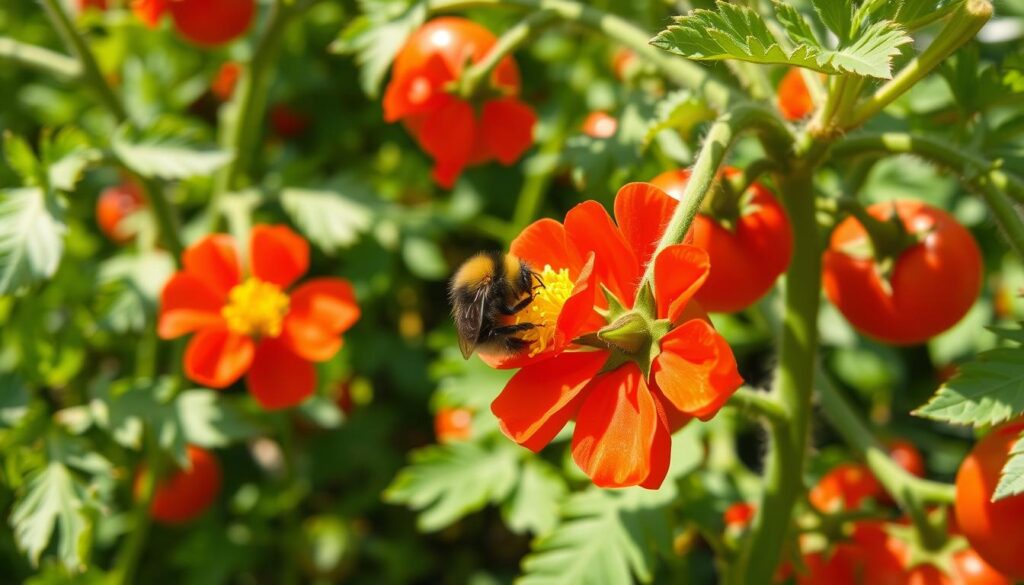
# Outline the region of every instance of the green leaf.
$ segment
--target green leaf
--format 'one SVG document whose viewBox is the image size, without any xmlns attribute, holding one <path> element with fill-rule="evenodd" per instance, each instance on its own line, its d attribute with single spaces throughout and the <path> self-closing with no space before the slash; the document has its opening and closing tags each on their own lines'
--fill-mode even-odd
<svg viewBox="0 0 1024 585">
<path fill-rule="evenodd" d="M 18 546 L 27 553 L 33 564 L 37 566 L 41 555 L 52 539 L 56 539 L 56 550 L 59 560 L 69 568 L 78 569 L 85 564 L 91 538 L 91 524 L 87 515 L 89 507 L 85 486 L 75 478 L 67 466 L 57 461 L 52 461 L 31 479 L 25 495 L 15 503 L 10 520 Z"/>
<path fill-rule="evenodd" d="M 160 250 L 140 254 L 117 256 L 102 263 L 100 267 L 99 280 L 104 293 L 101 297 L 102 324 L 117 333 L 142 332 L 153 322 L 161 290 L 174 270 L 173 258 L 166 252 Z"/>
<path fill-rule="evenodd" d="M 90 146 L 88 138 L 82 131 L 72 127 L 65 127 L 52 136 L 47 133 L 41 143 L 42 158 L 47 168 L 49 183 L 52 188 L 63 191 L 72 191 L 75 187 L 88 165 L 101 159 L 102 155 L 100 151 Z"/>
<path fill-rule="evenodd" d="M 365 93 L 372 98 L 377 97 L 381 83 L 390 65 L 410 34 L 426 20 L 426 3 L 403 0 L 358 0 L 362 14 L 354 19 L 331 46 L 332 53 L 355 53 L 357 63 L 361 66 L 360 77 L 361 85 Z"/>
<path fill-rule="evenodd" d="M 797 39 L 789 36 L 790 26 L 785 27 L 792 48 L 784 48 L 772 34 L 759 14 L 743 6 L 719 2 L 716 11 L 698 9 L 685 16 L 677 17 L 676 23 L 660 33 L 652 40 L 651 44 L 691 59 L 700 60 L 736 59 L 758 63 L 803 67 L 829 74 L 854 74 L 887 79 L 891 77 L 891 61 L 898 54 L 900 46 L 911 41 L 901 28 L 889 21 L 876 22 L 856 38 L 852 44 L 831 49 L 810 42 L 809 38 Z"/>
<path fill-rule="evenodd" d="M 643 141 L 645 145 L 649 144 L 660 132 L 669 129 L 675 129 L 686 138 L 699 123 L 714 119 L 715 111 L 709 107 L 705 101 L 689 90 L 680 90 L 669 94 L 657 104 L 653 120 L 646 133 Z"/>
<path fill-rule="evenodd" d="M 517 582 L 521 585 L 574 585 L 584 583 L 591 585 L 630 583 L 636 581 L 647 583 L 652 582 L 657 554 L 670 550 L 672 540 L 671 507 L 676 491 L 670 484 L 658 491 L 633 488 L 622 490 L 604 490 L 594 487 L 569 497 L 562 508 L 560 522 L 553 532 L 536 540 L 532 551 L 523 561 L 524 576 Z"/>
<path fill-rule="evenodd" d="M 143 132 L 135 132 L 127 127 L 120 128 L 113 137 L 112 146 L 114 152 L 123 164 L 133 171 L 145 177 L 161 178 L 170 180 L 209 175 L 226 165 L 232 158 L 231 154 L 201 141 L 195 131 L 176 122 L 161 120 Z"/>
<path fill-rule="evenodd" d="M 303 234 L 326 254 L 331 255 L 356 243 L 360 234 L 368 230 L 373 221 L 373 213 L 369 207 L 353 196 L 367 192 L 367 187 L 352 179 L 344 179 L 336 190 L 311 190 L 295 188 L 284 189 L 281 195 L 281 203 L 285 211 Z"/>
<path fill-rule="evenodd" d="M 510 530 L 517 533 L 532 532 L 537 535 L 548 534 L 557 524 L 559 505 L 568 490 L 565 481 L 555 468 L 542 460 L 535 458 L 525 459 L 514 491 L 502 508 L 503 515 Z"/>
<path fill-rule="evenodd" d="M 915 415 L 957 424 L 965 424 L 977 426 L 996 424 L 1009 419 L 1024 411 L 1024 348 L 999 348 L 979 354 L 975 360 L 961 366 L 959 375 L 942 385 L 928 403 L 915 411 Z"/>
<path fill-rule="evenodd" d="M 823 24 L 839 38 L 841 43 L 849 39 L 853 20 L 853 9 L 851 0 L 812 0 L 812 5 L 819 16 Z"/>
<path fill-rule="evenodd" d="M 449 268 L 441 248 L 435 240 L 421 235 L 407 235 L 402 241 L 402 258 L 412 274 L 419 278 L 426 280 L 441 280 L 449 276 Z"/>
<path fill-rule="evenodd" d="M 807 21 L 797 8 L 791 4 L 783 0 L 773 0 L 773 5 L 776 17 L 786 30 L 790 38 L 799 43 L 814 45 L 821 45 Z"/>
<path fill-rule="evenodd" d="M 11 168 L 19 175 L 26 185 L 41 186 L 44 175 L 42 165 L 26 140 L 8 131 L 4 133 L 4 156 Z"/>
<path fill-rule="evenodd" d="M 1018 495 L 1024 493 L 1024 434 L 1023 432 L 1010 450 L 1010 456 L 1003 468 L 999 482 L 993 495 L 993 502 L 1009 497 Z"/>
<path fill-rule="evenodd" d="M 66 228 L 64 221 L 64 204 L 55 194 L 38 187 L 28 187 L 0 191 L 0 295 L 11 294 L 39 281 L 53 276 L 57 269 L 64 251 L 64 235 Z"/>
<path fill-rule="evenodd" d="M 10 428 L 18 424 L 28 411 L 30 403 L 30 394 L 22 378 L 16 374 L 8 372 L 9 373 L 0 373 L 0 428 Z"/>
<path fill-rule="evenodd" d="M 421 531 L 436 531 L 448 526 L 460 518 L 491 503 L 501 503 L 513 489 L 516 479 L 516 453 L 508 446 L 487 446 L 466 442 L 460 442 L 447 445 L 433 445 L 414 451 L 411 456 L 411 464 L 399 472 L 394 481 L 384 492 L 384 501 L 406 505 L 419 512 L 417 524 Z"/>
</svg>

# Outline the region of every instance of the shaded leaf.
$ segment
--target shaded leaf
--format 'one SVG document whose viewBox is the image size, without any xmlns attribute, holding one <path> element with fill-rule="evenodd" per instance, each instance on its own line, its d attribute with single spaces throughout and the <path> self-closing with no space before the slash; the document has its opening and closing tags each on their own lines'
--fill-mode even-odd
<svg viewBox="0 0 1024 585">
<path fill-rule="evenodd" d="M 57 269 L 64 251 L 64 236 L 66 229 L 64 221 L 64 204 L 55 194 L 38 187 L 27 187 L 0 191 L 0 295 L 11 294 L 39 281 L 52 277 Z"/>
<path fill-rule="evenodd" d="M 210 174 L 226 165 L 232 158 L 232 154 L 199 140 L 195 131 L 171 121 L 160 121 L 142 132 L 135 132 L 124 126 L 115 133 L 112 142 L 114 152 L 124 165 L 142 176 L 169 179 L 182 179 Z"/>
<path fill-rule="evenodd" d="M 979 426 L 996 424 L 1024 412 L 1024 348 L 999 348 L 979 354 L 975 360 L 961 366 L 959 374 L 941 386 L 929 402 L 915 411 L 914 415 L 952 423 Z"/>
<path fill-rule="evenodd" d="M 669 129 L 677 130 L 684 136 L 688 136 L 696 125 L 715 118 L 715 111 L 709 107 L 705 101 L 688 90 L 681 90 L 669 94 L 657 104 L 653 120 L 644 137 L 644 145 L 649 144 L 659 132 Z"/>
<path fill-rule="evenodd" d="M 524 461 L 515 490 L 502 508 L 503 515 L 510 530 L 518 533 L 531 532 L 537 535 L 548 534 L 557 524 L 559 505 L 568 490 L 565 481 L 556 469 L 540 459 L 530 458 Z"/>
<path fill-rule="evenodd" d="M 281 195 L 281 204 L 292 220 L 303 234 L 326 254 L 331 255 L 354 244 L 358 239 L 359 235 L 369 229 L 374 215 L 368 206 L 351 195 L 365 193 L 367 188 L 353 180 L 344 180 L 337 190 L 313 190 L 294 188 L 285 189 Z"/>
<path fill-rule="evenodd" d="M 47 173 L 50 186 L 54 189 L 64 191 L 72 191 L 75 187 L 88 165 L 101 159 L 100 151 L 90 146 L 88 139 L 83 132 L 73 127 L 66 127 L 51 136 L 47 133 L 41 143 L 42 158 L 47 169 Z"/>
<path fill-rule="evenodd" d="M 797 8 L 788 2 L 781 0 L 773 0 L 773 5 L 777 19 L 785 28 L 791 39 L 798 42 L 813 45 L 821 45 L 807 21 Z"/>
<path fill-rule="evenodd" d="M 43 168 L 28 142 L 21 137 L 10 132 L 4 132 L 4 156 L 10 166 L 21 178 L 26 185 L 42 186 Z"/>
<path fill-rule="evenodd" d="M 816 12 L 825 26 L 830 30 L 843 42 L 849 39 L 853 20 L 853 8 L 851 0 L 812 0 L 812 4 Z"/>
<path fill-rule="evenodd" d="M 390 65 L 410 34 L 426 20 L 426 3 L 403 0 L 359 0 L 361 12 L 341 34 L 331 46 L 332 52 L 355 54 L 357 62 L 360 66 L 360 82 L 365 93 L 371 97 L 378 97 L 381 83 Z"/>
<path fill-rule="evenodd" d="M 28 389 L 21 377 L 14 373 L 0 373 L 0 427 L 14 427 L 27 413 L 29 408 L 30 396 Z"/>
</svg>

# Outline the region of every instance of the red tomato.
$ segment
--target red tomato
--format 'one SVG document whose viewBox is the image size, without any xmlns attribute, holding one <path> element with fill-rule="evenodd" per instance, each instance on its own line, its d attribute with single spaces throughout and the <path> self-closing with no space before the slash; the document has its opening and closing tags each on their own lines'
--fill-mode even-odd
<svg viewBox="0 0 1024 585">
<path fill-rule="evenodd" d="M 626 79 L 637 61 L 637 56 L 635 52 L 630 49 L 624 47 L 620 47 L 612 54 L 612 69 L 614 74 L 617 79 L 622 80 Z"/>
<path fill-rule="evenodd" d="M 279 103 L 272 106 L 269 113 L 271 125 L 277 135 L 283 138 L 293 138 L 299 136 L 308 128 L 310 122 L 309 118 L 288 105 Z"/>
<path fill-rule="evenodd" d="M 1024 419 L 1018 419 L 997 428 L 978 442 L 961 465 L 956 478 L 956 493 L 955 508 L 957 523 L 960 529 L 980 556 L 992 566 L 1013 579 L 1024 580 L 1024 530 L 1021 525 L 1024 514 L 1024 495 L 1013 496 L 994 502 L 990 501 L 1011 448 L 1024 429 Z"/>
<path fill-rule="evenodd" d="M 131 7 L 132 13 L 144 23 L 148 28 L 156 28 L 162 16 L 169 9 L 168 4 L 169 0 L 131 0 Z"/>
<path fill-rule="evenodd" d="M 826 295 L 852 325 L 867 336 L 889 343 L 906 345 L 922 342 L 952 327 L 966 314 L 979 294 L 982 274 L 981 254 L 971 234 L 947 212 L 914 200 L 895 201 L 896 212 L 907 230 L 923 239 L 903 251 L 895 261 L 887 283 L 882 277 L 873 258 L 853 253 L 855 249 L 870 249 L 866 232 L 858 220 L 850 217 L 841 222 L 832 235 L 830 248 L 825 252 L 823 282 Z M 893 203 L 879 203 L 868 207 L 868 213 L 884 221 L 892 215 Z"/>
<path fill-rule="evenodd" d="M 238 80 L 242 72 L 242 67 L 238 62 L 232 61 L 227 61 L 222 64 L 210 86 L 211 92 L 221 101 L 228 101 L 232 96 Z"/>
<path fill-rule="evenodd" d="M 973 549 L 968 548 L 956 553 L 953 558 L 953 567 L 956 574 L 965 585 L 1012 585 L 1012 580 L 998 571 L 990 565 Z"/>
<path fill-rule="evenodd" d="M 910 474 L 920 477 L 924 477 L 926 472 L 923 458 L 920 452 L 913 444 L 906 440 L 902 439 L 894 439 L 887 442 L 889 454 L 894 461 Z"/>
<path fill-rule="evenodd" d="M 169 0 L 168 6 L 178 33 L 186 39 L 200 46 L 218 46 L 229 42 L 243 35 L 248 29 L 253 19 L 255 11 L 254 0 Z"/>
<path fill-rule="evenodd" d="M 157 486 L 150 512 L 152 518 L 163 523 L 182 523 L 187 522 L 201 515 L 216 499 L 221 489 L 222 475 L 218 461 L 213 454 L 197 446 L 189 445 L 187 451 L 191 468 L 179 470 L 161 480 Z M 141 485 L 136 480 L 136 492 Z"/>
<path fill-rule="evenodd" d="M 128 182 L 116 186 L 110 187 L 102 191 L 97 201 L 96 212 L 97 223 L 101 231 L 113 242 L 123 244 L 131 240 L 135 236 L 134 231 L 121 223 L 125 218 L 141 209 L 145 205 L 140 187 L 134 183 Z"/>
<path fill-rule="evenodd" d="M 841 510 L 851 510 L 859 508 L 864 500 L 881 496 L 883 491 L 881 486 L 871 472 L 865 465 L 853 463 L 843 463 L 836 466 L 823 476 L 815 486 L 809 491 L 809 498 L 811 502 L 820 512 L 833 512 Z"/>
<path fill-rule="evenodd" d="M 742 529 L 748 527 L 754 516 L 757 509 L 755 505 L 747 502 L 738 502 L 729 506 L 724 513 L 723 517 L 726 528 L 737 527 Z"/>
<path fill-rule="evenodd" d="M 848 545 L 838 545 L 832 552 L 816 552 L 807 554 L 802 557 L 807 571 L 796 573 L 796 585 L 854 585 L 858 583 L 856 579 L 857 572 L 856 565 L 856 556 Z"/>
<path fill-rule="evenodd" d="M 753 183 L 748 192 L 750 198 L 742 215 L 731 230 L 704 214 L 698 214 L 691 227 L 693 244 L 706 250 L 711 259 L 711 271 L 705 283 L 696 294 L 696 298 L 705 310 L 717 312 L 735 312 L 748 306 L 764 295 L 788 266 L 792 252 L 792 232 L 787 215 L 772 193 L 759 183 Z M 688 169 L 661 173 L 650 182 L 677 199 L 682 198 L 690 173 Z M 723 175 L 730 177 L 740 173 L 737 169 L 726 167 Z"/>
<path fill-rule="evenodd" d="M 445 407 L 438 410 L 434 419 L 435 434 L 439 442 L 444 443 L 466 440 L 472 437 L 472 411 L 464 408 L 451 408 Z"/>
<path fill-rule="evenodd" d="M 603 139 L 610 138 L 616 133 L 618 121 L 615 118 L 604 112 L 598 111 L 593 111 L 585 119 L 582 125 L 582 132 L 587 135 L 594 138 Z"/>
<path fill-rule="evenodd" d="M 800 68 L 790 68 L 781 80 L 777 90 L 777 105 L 784 118 L 791 121 L 799 120 L 810 114 L 814 108 L 814 104 Z"/>
</svg>

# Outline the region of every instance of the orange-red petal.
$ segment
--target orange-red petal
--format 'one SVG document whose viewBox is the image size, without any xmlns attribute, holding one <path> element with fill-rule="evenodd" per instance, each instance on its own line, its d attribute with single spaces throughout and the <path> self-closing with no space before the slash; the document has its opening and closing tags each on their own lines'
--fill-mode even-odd
<svg viewBox="0 0 1024 585">
<path fill-rule="evenodd" d="M 250 265 L 253 275 L 261 280 L 275 284 L 282 288 L 287 288 L 308 270 L 309 262 L 309 246 L 307 241 L 286 226 L 257 225 L 252 230 L 250 240 Z"/>
<path fill-rule="evenodd" d="M 234 333 L 225 328 L 212 328 L 200 331 L 188 343 L 184 357 L 184 368 L 186 376 L 193 381 L 212 388 L 224 388 L 235 382 L 249 369 L 253 362 L 254 344 L 251 338 Z"/>
<path fill-rule="evenodd" d="M 240 283 L 241 277 L 241 267 L 234 238 L 225 234 L 212 234 L 203 237 L 185 250 L 182 256 L 183 270 L 206 283 L 208 287 L 225 297 L 232 288 Z"/>
<path fill-rule="evenodd" d="M 491 409 L 498 420 L 501 430 L 512 440 L 536 452 L 546 446 L 576 412 L 580 392 L 600 369 L 607 358 L 607 352 L 566 352 L 554 358 L 522 368 L 512 377 L 492 404 Z"/>
<path fill-rule="evenodd" d="M 614 488 L 641 485 L 655 472 L 660 473 L 667 468 L 667 462 L 653 459 L 668 457 L 668 452 L 664 447 L 664 442 L 668 437 L 668 431 L 638 367 L 632 361 L 608 373 L 597 376 L 587 387 L 586 394 L 577 416 L 577 421 L 572 443 L 572 454 L 574 460 L 598 487 Z"/>
<path fill-rule="evenodd" d="M 435 110 L 425 115 L 418 136 L 421 146 L 436 162 L 435 177 L 442 186 L 449 187 L 467 164 L 471 156 L 476 125 L 473 109 L 469 104 L 461 100 L 448 96 L 445 103 Z"/>
<path fill-rule="evenodd" d="M 576 206 L 567 213 L 565 220 L 565 231 L 570 241 L 581 251 L 593 251 L 596 257 L 595 270 L 598 282 L 605 285 L 624 305 L 631 307 L 641 275 L 640 267 L 632 250 L 602 205 L 596 201 L 588 200 Z"/>
<path fill-rule="evenodd" d="M 173 275 L 164 286 L 161 294 L 159 319 L 157 329 L 158 335 L 164 339 L 171 339 L 206 328 L 219 326 L 224 321 L 220 313 L 224 303 L 224 295 L 210 288 L 205 282 L 194 275 L 186 272 L 178 272 Z"/>
<path fill-rule="evenodd" d="M 157 27 L 160 19 L 168 9 L 168 0 L 132 0 L 131 5 L 131 10 L 147 27 L 152 29 Z"/>
<path fill-rule="evenodd" d="M 580 254 L 569 240 L 564 227 L 561 223 L 549 218 L 543 218 L 529 225 L 511 242 L 510 252 L 524 261 L 535 270 L 540 271 L 548 264 L 555 270 L 568 269 L 571 278 L 576 278 L 583 264 L 583 260 Z"/>
<path fill-rule="evenodd" d="M 336 278 L 320 278 L 305 282 L 295 290 L 290 299 L 290 309 L 284 323 L 282 338 L 296 354 L 310 361 L 323 361 L 331 358 L 341 346 L 340 335 L 354 324 L 360 316 L 360 310 L 356 302 L 352 287 L 347 281 Z"/>
<path fill-rule="evenodd" d="M 484 104 L 478 131 L 483 133 L 484 142 L 487 148 L 502 164 L 509 165 L 515 162 L 529 149 L 533 142 L 533 132 L 537 119 L 532 109 L 516 98 L 508 97 L 489 101 Z"/>
<path fill-rule="evenodd" d="M 654 274 L 655 295 L 659 318 L 669 318 L 671 322 L 677 323 L 694 296 L 707 279 L 710 271 L 710 259 L 706 250 L 692 245 L 678 244 L 663 249 L 655 259 Z"/>
<path fill-rule="evenodd" d="M 623 186 L 616 195 L 614 206 L 615 218 L 619 228 L 632 249 L 638 261 L 645 266 L 651 259 L 661 236 L 678 204 L 677 200 L 652 184 L 635 182 Z"/>
<path fill-rule="evenodd" d="M 249 391 L 265 410 L 273 410 L 286 408 L 298 405 L 314 393 L 316 385 L 316 371 L 313 364 L 292 352 L 286 344 L 279 339 L 266 338 L 256 347 L 255 356 L 247 378 Z"/>
<path fill-rule="evenodd" d="M 661 351 L 652 364 L 651 377 L 654 383 L 670 403 L 681 412 L 706 420 L 714 416 L 721 407 L 742 383 L 732 351 L 724 339 L 705 321 L 693 319 L 675 328 L 662 338 L 660 343 Z"/>
</svg>

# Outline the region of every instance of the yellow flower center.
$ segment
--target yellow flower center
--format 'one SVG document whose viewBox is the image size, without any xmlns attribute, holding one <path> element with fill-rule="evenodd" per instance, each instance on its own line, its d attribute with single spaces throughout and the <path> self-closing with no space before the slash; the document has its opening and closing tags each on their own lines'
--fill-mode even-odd
<svg viewBox="0 0 1024 585">
<path fill-rule="evenodd" d="M 563 306 L 573 292 L 574 284 L 566 268 L 556 272 L 549 264 L 538 274 L 544 286 L 535 290 L 533 301 L 523 310 L 516 315 L 515 324 L 532 323 L 536 326 L 518 335 L 520 338 L 530 343 L 530 356 L 532 357 L 542 352 L 551 345 L 555 338 L 557 321 Z"/>
<path fill-rule="evenodd" d="M 231 331 L 242 335 L 276 337 L 281 334 L 283 319 L 289 309 L 289 298 L 277 285 L 252 277 L 234 287 L 229 293 L 229 303 L 223 307 L 221 313 Z"/>
</svg>

